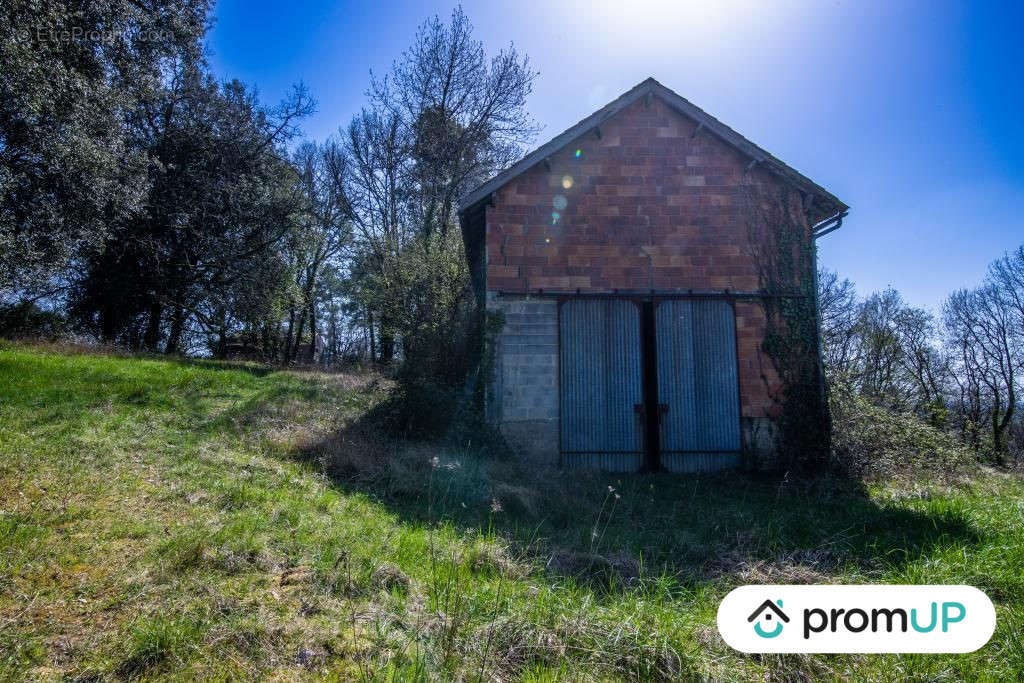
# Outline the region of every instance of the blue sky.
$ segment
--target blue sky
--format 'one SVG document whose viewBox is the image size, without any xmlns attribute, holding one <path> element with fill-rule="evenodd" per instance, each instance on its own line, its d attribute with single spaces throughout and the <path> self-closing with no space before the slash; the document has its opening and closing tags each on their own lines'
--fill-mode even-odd
<svg viewBox="0 0 1024 683">
<path fill-rule="evenodd" d="M 1024 242 L 1024 113 L 1024 3 L 857 1 L 807 2 L 735 0 L 594 0 L 590 2 L 505 0 L 462 4 L 489 52 L 514 43 L 540 73 L 528 106 L 543 128 L 538 145 L 651 75 L 835 193 L 853 208 L 843 228 L 820 241 L 822 263 L 855 281 L 861 294 L 893 285 L 912 303 L 937 310 L 948 291 L 979 282 L 989 261 Z M 371 69 L 382 74 L 413 38 L 417 25 L 434 13 L 446 18 L 455 4 L 394 0 L 355 3 L 327 0 L 220 0 L 209 45 L 214 72 L 254 84 L 268 103 L 282 98 L 294 82 L 305 81 L 319 102 L 319 111 L 303 126 L 308 136 L 321 139 L 336 133 L 362 105 Z"/>
</svg>

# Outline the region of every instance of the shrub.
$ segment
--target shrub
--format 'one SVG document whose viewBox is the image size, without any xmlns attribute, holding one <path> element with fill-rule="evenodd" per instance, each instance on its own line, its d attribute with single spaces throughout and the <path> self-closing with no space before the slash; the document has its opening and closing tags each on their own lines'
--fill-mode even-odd
<svg viewBox="0 0 1024 683">
<path fill-rule="evenodd" d="M 396 321 L 401 343 L 401 362 L 395 374 L 397 386 L 388 400 L 379 406 L 376 414 L 389 432 L 405 437 L 440 438 L 459 443 L 479 442 L 482 433 L 488 441 L 490 435 L 482 415 L 484 387 L 490 379 L 492 363 L 489 340 L 501 329 L 502 319 L 479 308 L 472 292 L 461 240 L 455 233 L 411 245 L 407 250 L 401 279 L 408 291 L 403 297 L 404 307 L 393 307 L 389 318 Z"/>
<path fill-rule="evenodd" d="M 397 385 L 388 398 L 377 407 L 372 417 L 379 420 L 381 425 L 390 433 L 403 437 L 422 438 L 435 438 L 444 436 L 451 426 L 456 409 L 457 393 L 456 389 L 427 376 L 416 374 L 404 375 L 400 373 Z"/>
<path fill-rule="evenodd" d="M 43 309 L 31 301 L 8 305 L 0 305 L 0 337 L 16 339 L 42 339 L 52 341 L 67 336 L 68 326 L 66 317 L 60 313 Z"/>
<path fill-rule="evenodd" d="M 971 451 L 958 441 L 955 436 L 936 427 L 913 413 L 898 411 L 876 405 L 844 384 L 838 383 L 831 388 L 830 401 L 833 422 L 832 451 L 834 462 L 844 473 L 869 480 L 898 477 L 911 477 L 928 474 L 948 477 L 965 473 L 978 465 Z"/>
</svg>

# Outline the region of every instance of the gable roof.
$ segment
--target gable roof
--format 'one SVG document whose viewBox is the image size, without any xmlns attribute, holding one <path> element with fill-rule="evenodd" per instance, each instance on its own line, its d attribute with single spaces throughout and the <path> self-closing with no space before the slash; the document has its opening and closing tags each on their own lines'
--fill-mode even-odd
<svg viewBox="0 0 1024 683">
<path fill-rule="evenodd" d="M 787 623 L 791 620 L 789 618 L 773 601 L 766 599 L 748 618 L 748 622 L 751 622 L 758 618 L 759 616 L 764 610 L 769 608 L 775 612 L 781 620 Z"/>
<path fill-rule="evenodd" d="M 707 130 L 800 190 L 812 195 L 816 216 L 823 218 L 848 210 L 848 206 L 822 187 L 741 135 L 712 116 L 652 78 L 648 78 L 627 92 L 527 155 L 515 164 L 482 184 L 463 197 L 459 204 L 459 213 L 463 213 L 485 200 L 494 192 L 513 179 L 561 149 L 577 138 L 595 128 L 631 104 L 648 95 L 657 96 L 678 112 L 697 122 L 699 127 Z"/>
</svg>

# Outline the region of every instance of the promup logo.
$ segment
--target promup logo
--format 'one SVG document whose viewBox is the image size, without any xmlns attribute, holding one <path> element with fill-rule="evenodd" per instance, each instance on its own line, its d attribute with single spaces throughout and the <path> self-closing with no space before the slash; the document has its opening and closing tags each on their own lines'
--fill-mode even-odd
<svg viewBox="0 0 1024 683">
<path fill-rule="evenodd" d="M 729 593 L 718 608 L 718 626 L 723 639 L 731 646 L 743 652 L 862 653 L 879 652 L 970 652 L 984 646 L 995 629 L 995 611 L 990 600 L 979 590 L 970 586 L 822 585 L 798 586 L 744 586 Z"/>
<path fill-rule="evenodd" d="M 774 602 L 766 599 L 747 619 L 748 622 L 756 622 L 754 625 L 754 630 L 757 635 L 763 638 L 774 638 L 781 635 L 784 623 L 789 623 L 790 619 L 781 609 L 783 604 L 781 599 Z M 762 622 L 766 623 L 770 626 L 773 619 L 774 614 L 775 623 L 770 630 L 765 628 Z"/>
</svg>

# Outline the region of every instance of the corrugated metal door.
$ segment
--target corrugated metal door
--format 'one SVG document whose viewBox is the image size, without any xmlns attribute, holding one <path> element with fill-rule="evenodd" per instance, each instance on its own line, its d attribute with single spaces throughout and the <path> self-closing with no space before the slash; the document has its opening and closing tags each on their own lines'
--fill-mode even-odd
<svg viewBox="0 0 1024 683">
<path fill-rule="evenodd" d="M 643 420 L 634 407 L 643 402 L 642 383 L 642 349 L 639 310 L 634 302 L 622 300 L 571 300 L 563 303 L 560 309 L 561 448 L 563 465 L 567 467 L 591 467 L 611 471 L 638 471 L 644 458 Z"/>
<path fill-rule="evenodd" d="M 671 472 L 711 471 L 739 466 L 740 435 L 734 312 L 729 302 L 717 300 L 671 300 L 658 303 L 655 314 L 658 394 L 660 403 L 668 407 L 662 416 L 660 435 L 662 467 Z"/>
</svg>

